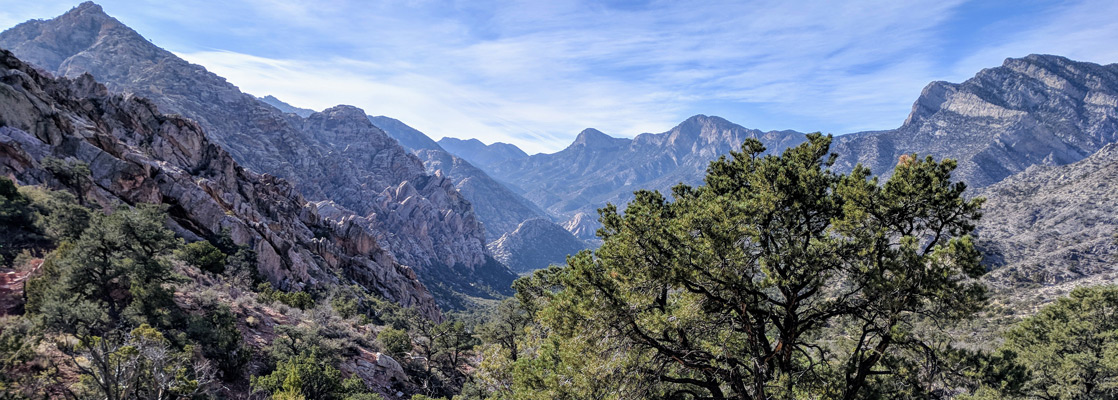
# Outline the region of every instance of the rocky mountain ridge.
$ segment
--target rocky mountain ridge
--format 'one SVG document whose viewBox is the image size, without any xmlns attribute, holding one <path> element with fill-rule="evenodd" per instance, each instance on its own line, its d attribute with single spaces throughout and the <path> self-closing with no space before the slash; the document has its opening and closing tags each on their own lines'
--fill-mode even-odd
<svg viewBox="0 0 1118 400">
<path fill-rule="evenodd" d="M 709 162 L 732 150 L 738 150 L 746 138 L 756 138 L 765 143 L 770 152 L 780 152 L 805 140 L 803 134 L 792 131 L 764 132 L 745 128 L 720 118 L 697 115 L 666 132 L 656 134 L 646 133 L 632 139 L 611 137 L 595 129 L 586 129 L 565 149 L 553 154 L 538 154 L 518 159 L 511 159 L 491 165 L 490 170 L 493 177 L 523 189 L 524 196 L 553 215 L 561 218 L 565 225 L 579 226 L 577 238 L 593 241 L 596 228 L 596 210 L 608 202 L 621 205 L 632 199 L 632 192 L 639 189 L 652 189 L 667 191 L 677 183 L 699 184 Z"/>
<path fill-rule="evenodd" d="M 857 133 L 836 137 L 833 150 L 840 155 L 835 168 L 846 171 L 861 162 L 876 173 L 889 174 L 899 155 L 911 153 L 929 154 L 938 158 L 953 158 L 960 161 L 956 176 L 976 188 L 987 186 L 1034 165 L 1062 165 L 1078 161 L 1118 139 L 1118 64 L 1104 65 L 1073 61 L 1063 57 L 1047 55 L 1031 55 L 1026 57 L 1006 59 L 1001 67 L 985 69 L 963 83 L 933 82 L 924 88 L 903 125 L 895 130 Z"/>
<path fill-rule="evenodd" d="M 293 106 L 280 100 L 274 96 L 270 95 L 256 98 L 260 101 L 274 107 L 284 113 L 290 113 L 306 118 L 315 113 L 315 111 L 311 109 L 301 108 Z"/>
<path fill-rule="evenodd" d="M 464 157 L 472 163 L 484 169 L 488 169 L 495 164 L 510 160 L 527 158 L 528 154 L 515 145 L 501 142 L 492 143 L 488 145 L 476 139 L 463 140 L 451 137 L 444 137 L 438 141 L 438 144 L 448 151 L 461 157 Z"/>
<path fill-rule="evenodd" d="M 438 320 L 440 313 L 432 297 L 410 268 L 401 265 L 379 245 L 378 240 L 356 224 L 357 215 L 325 217 L 313 203 L 306 202 L 290 183 L 270 175 L 259 175 L 241 167 L 230 154 L 208 140 L 199 124 L 176 115 L 163 115 L 152 101 L 137 96 L 114 94 L 86 73 L 73 79 L 48 77 L 5 50 L 0 50 L 0 174 L 24 184 L 38 184 L 64 188 L 62 181 L 42 165 L 47 157 L 87 163 L 91 172 L 90 186 L 77 189 L 91 202 L 105 209 L 141 203 L 167 204 L 173 229 L 180 235 L 191 240 L 213 237 L 225 229 L 236 243 L 251 246 L 257 255 L 258 270 L 271 282 L 282 288 L 298 289 L 347 279 L 404 306 L 417 307 L 424 315 Z"/>
<path fill-rule="evenodd" d="M 474 211 L 485 227 L 488 238 L 492 241 L 517 229 L 522 222 L 531 219 L 542 219 L 550 221 L 548 214 L 531 202 L 508 188 L 468 161 L 443 149 L 438 143 L 432 140 L 424 133 L 413 128 L 398 120 L 382 116 L 369 118 L 421 159 L 430 173 L 442 173 L 453 181 L 457 190 L 473 205 Z M 566 237 L 560 230 L 550 230 Z"/>
<path fill-rule="evenodd" d="M 86 2 L 56 19 L 28 21 L 0 34 L 0 47 L 9 48 L 17 55 L 59 76 L 75 77 L 88 72 L 113 90 L 149 97 L 162 111 L 179 113 L 198 122 L 212 141 L 228 151 L 237 162 L 252 170 L 288 179 L 307 199 L 359 215 L 355 225 L 367 229 L 399 262 L 416 268 L 422 280 L 434 275 L 455 277 L 443 283 L 469 291 L 472 283 L 506 291 L 513 274 L 484 274 L 497 279 L 480 283 L 474 273 L 477 268 L 492 265 L 485 249 L 485 234 L 468 201 L 459 194 L 450 178 L 428 174 L 422 163 L 369 121 L 363 112 L 353 107 L 336 107 L 304 118 L 294 114 L 287 114 L 242 92 L 222 78 L 155 46 L 131 29 L 104 13 L 98 5 Z"/>
</svg>

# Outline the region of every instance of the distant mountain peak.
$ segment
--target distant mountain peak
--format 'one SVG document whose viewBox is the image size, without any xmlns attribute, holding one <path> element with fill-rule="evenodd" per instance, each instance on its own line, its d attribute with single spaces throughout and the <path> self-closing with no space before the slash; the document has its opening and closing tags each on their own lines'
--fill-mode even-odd
<svg viewBox="0 0 1118 400">
<path fill-rule="evenodd" d="M 61 20 L 65 20 L 73 22 L 112 23 L 121 27 L 126 27 L 125 25 L 106 13 L 100 5 L 90 1 L 87 1 L 80 4 L 57 18 Z M 91 30 L 100 30 L 101 26 L 89 25 L 84 26 Z"/>
<path fill-rule="evenodd" d="M 355 106 L 350 105 L 340 104 L 324 110 L 321 112 L 335 118 L 345 118 L 372 124 L 367 119 L 366 114 L 363 110 Z"/>
<path fill-rule="evenodd" d="M 951 94 L 956 90 L 957 85 L 944 81 L 934 81 L 925 86 L 918 98 L 913 104 L 912 108 L 904 124 L 907 125 L 918 123 L 928 116 L 929 116 L 940 110 Z"/>
<path fill-rule="evenodd" d="M 711 122 L 719 123 L 723 122 L 728 123 L 730 122 L 718 116 L 710 116 L 703 114 L 697 114 L 688 118 L 679 124 L 682 125 L 692 123 L 709 123 Z"/>
<path fill-rule="evenodd" d="M 279 99 L 272 95 L 265 95 L 267 96 L 257 98 L 262 102 L 270 105 L 285 113 L 292 113 L 304 118 L 308 117 L 315 112 L 314 110 L 296 107 Z"/>
<path fill-rule="evenodd" d="M 738 126 L 738 125 L 719 116 L 710 116 L 702 114 L 698 114 L 687 118 L 677 126 L 697 125 L 724 126 Z"/>
<path fill-rule="evenodd" d="M 77 6 L 72 10 L 92 10 L 92 11 L 104 13 L 102 7 L 96 3 L 92 1 L 84 1 Z"/>
<path fill-rule="evenodd" d="M 1031 54 L 1020 58 L 1008 58 L 1003 62 L 1003 66 L 1008 66 L 1013 64 L 1022 62 L 1039 63 L 1051 63 L 1064 64 L 1073 63 L 1074 61 L 1062 56 L 1047 54 Z"/>
<path fill-rule="evenodd" d="M 628 142 L 628 139 L 612 137 L 594 128 L 587 128 L 580 132 L 570 147 L 583 146 L 590 148 L 612 148 L 621 146 Z"/>
<path fill-rule="evenodd" d="M 858 163 L 886 176 L 893 168 L 899 155 L 913 152 L 958 160 L 958 168 L 952 175 L 974 188 L 988 186 L 1036 164 L 1064 165 L 1080 160 L 1118 138 L 1118 64 L 1102 65 L 1071 60 L 1060 56 L 1034 54 L 1023 57 L 1006 59 L 1000 66 L 984 69 L 961 83 L 933 82 L 924 88 L 903 125 L 893 130 L 859 133 L 837 137 L 833 150 L 840 155 L 836 169 L 848 170 Z"/>
<path fill-rule="evenodd" d="M 85 2 L 56 18 L 48 20 L 29 20 L 3 32 L 5 48 L 25 57 L 30 55 L 37 59 L 36 66 L 54 73 L 66 59 L 87 49 L 107 36 L 120 37 L 122 42 L 126 42 L 133 37 L 142 37 L 109 15 L 97 4 L 92 2 Z M 60 33 L 49 37 L 42 37 L 43 30 L 50 30 Z"/>
</svg>

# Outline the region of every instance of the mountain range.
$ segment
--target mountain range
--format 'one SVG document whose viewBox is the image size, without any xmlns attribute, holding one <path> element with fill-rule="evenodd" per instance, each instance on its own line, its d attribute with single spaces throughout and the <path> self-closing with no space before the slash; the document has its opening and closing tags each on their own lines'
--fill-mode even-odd
<svg viewBox="0 0 1118 400">
<path fill-rule="evenodd" d="M 153 44 L 91 3 L 84 3 L 56 19 L 28 21 L 0 34 L 0 48 L 12 50 L 5 54 L 5 92 L 0 95 L 0 172 L 25 184 L 61 184 L 42 167 L 44 156 L 90 163 L 96 183 L 88 195 L 99 204 L 152 202 L 168 204 L 179 234 L 191 239 L 205 238 L 229 228 L 239 243 L 251 245 L 262 255 L 259 266 L 274 284 L 295 288 L 349 278 L 399 303 L 414 305 L 437 317 L 438 307 L 459 307 L 465 297 L 496 298 L 508 293 L 515 274 L 562 262 L 565 255 L 593 246 L 598 225 L 595 211 L 608 203 L 624 205 L 638 188 L 666 191 L 678 183 L 701 184 L 708 163 L 739 148 L 746 138 L 758 138 L 772 155 L 805 141 L 803 132 L 753 130 L 715 116 L 696 115 L 665 132 L 618 138 L 588 127 L 560 152 L 530 155 L 513 145 L 443 137 L 438 141 L 398 120 L 344 105 L 317 111 L 296 107 L 272 96 L 258 97 L 244 93 L 228 81 Z M 832 168 L 844 173 L 859 163 L 886 177 L 901 156 L 914 153 L 959 161 L 955 177 L 969 184 L 969 195 L 987 196 L 986 218 L 978 230 L 994 284 L 1011 287 L 1022 282 L 1051 286 L 1113 273 L 1114 221 L 1115 142 L 1118 138 L 1118 65 L 1100 65 L 1047 55 L 1030 55 L 984 70 L 962 83 L 931 82 L 918 96 L 907 119 L 897 129 L 835 135 L 832 150 L 838 157 Z"/>
<path fill-rule="evenodd" d="M 535 236 L 544 241 L 579 245 L 562 247 L 576 251 L 591 247 L 551 220 L 549 214 L 505 185 L 493 179 L 485 172 L 464 159 L 448 151 L 424 133 L 396 119 L 385 116 L 368 116 L 370 121 L 397 141 L 402 147 L 422 160 L 429 174 L 446 176 L 453 182 L 458 192 L 469 201 L 476 216 L 483 224 L 486 235 L 490 242 L 487 247 L 504 255 L 496 258 L 500 261 L 518 260 L 515 265 L 507 265 L 515 271 L 523 271 L 544 268 L 550 264 L 563 262 L 567 253 L 541 258 L 531 256 L 521 257 L 512 253 L 526 252 L 535 254 L 535 250 L 527 248 L 508 248 L 505 243 L 513 243 L 500 240 L 506 235 L 514 234 L 525 221 L 533 220 L 533 225 L 548 224 L 552 226 L 536 231 L 536 235 L 546 234 L 546 237 Z M 294 107 L 273 96 L 264 96 L 261 100 L 286 113 L 311 115 L 315 111 Z M 504 144 L 503 150 L 512 149 L 519 151 L 515 146 Z M 473 142 L 484 147 L 476 138 Z M 448 142 L 448 138 L 442 138 L 442 142 Z"/>
</svg>

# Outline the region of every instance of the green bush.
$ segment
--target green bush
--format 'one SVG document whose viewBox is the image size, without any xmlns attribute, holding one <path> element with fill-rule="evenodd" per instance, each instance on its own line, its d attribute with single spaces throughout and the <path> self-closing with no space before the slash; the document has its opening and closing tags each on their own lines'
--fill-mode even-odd
<svg viewBox="0 0 1118 400">
<path fill-rule="evenodd" d="M 225 264 L 227 256 L 219 249 L 207 241 L 198 241 L 186 245 L 175 252 L 176 257 L 190 265 L 211 273 L 220 274 L 224 272 L 225 268 Z"/>
<path fill-rule="evenodd" d="M 402 330 L 391 328 L 386 328 L 379 333 L 377 337 L 381 345 L 384 352 L 395 358 L 400 358 L 404 355 L 412 350 L 412 342 L 407 332 Z"/>
<path fill-rule="evenodd" d="M 340 372 L 328 363 L 320 362 L 314 354 L 300 354 L 279 363 L 274 371 L 269 374 L 252 379 L 252 385 L 254 389 L 270 393 L 298 393 L 308 399 L 339 399 L 342 391 L 342 383 Z"/>
<path fill-rule="evenodd" d="M 1076 288 L 1069 296 L 1045 307 L 1037 314 L 1022 321 L 1008 332 L 1002 351 L 1015 353 L 1019 362 L 1026 367 L 1031 376 L 1024 389 L 1031 398 L 1086 399 L 1118 399 L 1118 307 L 1118 285 Z"/>
<path fill-rule="evenodd" d="M 76 241 L 89 225 L 91 217 L 91 210 L 79 204 L 73 194 L 63 191 L 51 191 L 40 187 L 26 186 L 20 188 L 20 192 L 30 199 L 35 210 L 39 214 L 35 225 L 56 243 L 67 241 Z"/>
<path fill-rule="evenodd" d="M 46 240 L 34 225 L 35 215 L 32 208 L 30 199 L 20 193 L 15 184 L 10 180 L 0 177 L 0 265 L 11 265 L 12 261 L 21 251 L 42 246 Z"/>
<path fill-rule="evenodd" d="M 280 291 L 273 288 L 270 283 L 265 282 L 258 285 L 257 290 L 261 301 L 265 303 L 272 303 L 278 301 L 286 305 L 304 310 L 314 307 L 315 303 L 313 297 L 308 293 L 303 291 L 291 292 Z"/>
<path fill-rule="evenodd" d="M 251 359 L 251 349 L 244 345 L 241 332 L 236 325 L 236 318 L 227 304 L 209 304 L 204 306 L 204 314 L 199 316 L 192 316 L 187 332 L 191 340 L 199 344 L 204 357 L 214 362 L 216 367 L 221 371 L 223 380 L 232 381 L 241 377 L 243 366 Z"/>
<path fill-rule="evenodd" d="M 358 303 L 355 298 L 347 297 L 333 297 L 330 302 L 331 306 L 338 315 L 346 319 L 350 318 L 358 314 L 359 310 Z"/>
</svg>

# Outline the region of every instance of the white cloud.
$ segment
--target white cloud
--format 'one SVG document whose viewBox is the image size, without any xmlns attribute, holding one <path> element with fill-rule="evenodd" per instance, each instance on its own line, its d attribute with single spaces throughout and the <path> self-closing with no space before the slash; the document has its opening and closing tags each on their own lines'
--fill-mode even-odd
<svg viewBox="0 0 1118 400">
<path fill-rule="evenodd" d="M 363 38 L 372 31 L 351 27 L 335 29 L 349 43 L 368 42 L 364 51 L 377 54 L 363 64 L 348 58 L 324 62 L 300 58 L 266 61 L 228 52 L 189 52 L 182 55 L 217 72 L 252 93 L 270 93 L 297 105 L 321 108 L 334 103 L 352 103 L 371 113 L 394 116 L 433 136 L 477 137 L 488 142 L 506 140 L 531 151 L 551 151 L 564 147 L 580 129 L 593 126 L 611 134 L 629 136 L 648 131 L 664 131 L 696 111 L 694 103 L 715 101 L 738 103 L 792 119 L 805 114 L 815 121 L 833 118 L 832 126 L 867 128 L 886 117 L 898 123 L 928 76 L 927 67 L 907 53 L 931 38 L 931 30 L 958 3 L 943 1 L 899 5 L 894 2 L 862 3 L 852 6 L 825 1 L 808 5 L 779 2 L 755 3 L 744 8 L 734 4 L 699 7 L 677 3 L 660 3 L 639 11 L 606 10 L 572 1 L 513 6 L 481 6 L 489 13 L 479 20 L 434 19 L 441 28 L 429 31 L 372 16 L 368 23 L 401 30 Z M 852 74 L 851 69 L 872 65 L 873 74 Z M 402 40 L 400 35 L 415 33 L 416 39 Z M 416 42 L 422 52 L 407 49 Z M 295 24 L 313 23 L 300 18 Z"/>
</svg>

